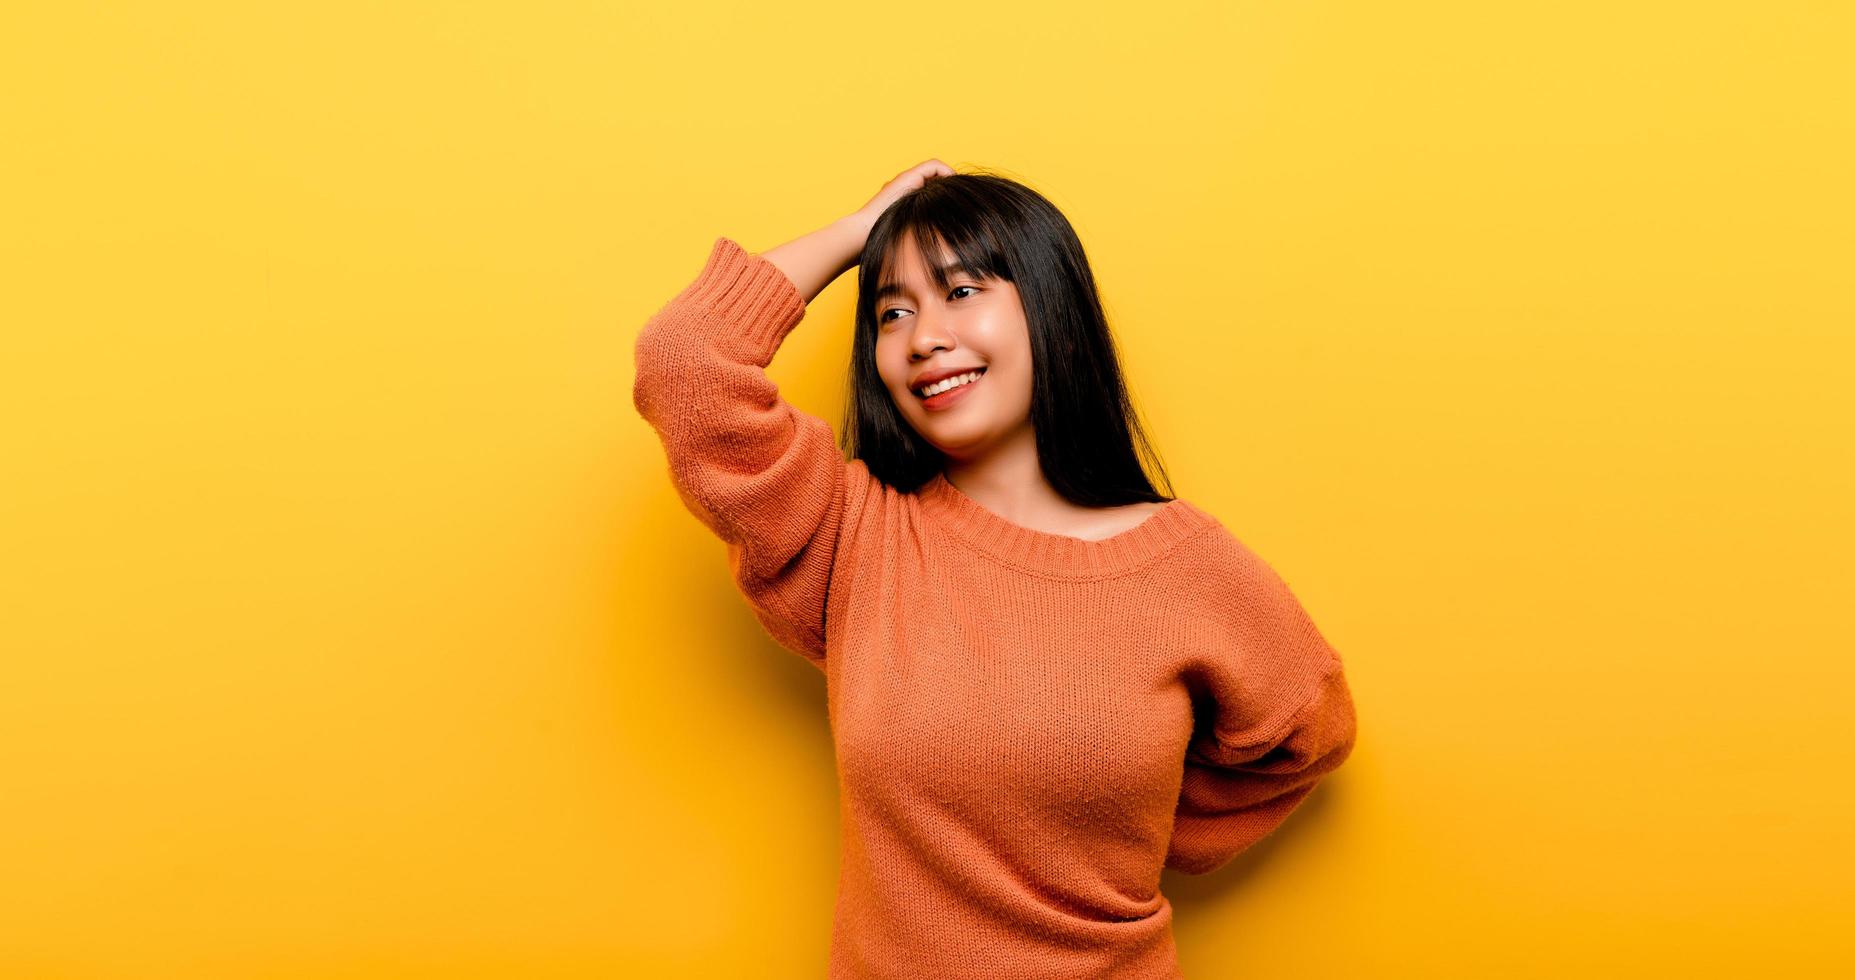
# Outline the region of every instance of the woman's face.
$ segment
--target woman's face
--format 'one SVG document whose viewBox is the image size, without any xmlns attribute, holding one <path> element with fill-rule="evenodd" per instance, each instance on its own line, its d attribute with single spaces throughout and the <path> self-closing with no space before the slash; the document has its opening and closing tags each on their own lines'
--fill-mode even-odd
<svg viewBox="0 0 1855 980">
<path fill-rule="evenodd" d="M 1015 285 L 1001 278 L 982 279 L 958 267 L 948 271 L 948 285 L 943 293 L 924 269 L 925 263 L 911 236 L 903 235 L 892 258 L 890 277 L 882 283 L 875 304 L 877 331 L 875 359 L 882 380 L 905 419 L 922 437 L 953 459 L 971 459 L 1001 444 L 1029 426 L 1032 360 L 1026 320 Z M 982 370 L 977 379 L 924 399 L 918 392 L 931 378 Z M 936 257 L 940 264 L 957 262 L 949 251 Z"/>
</svg>

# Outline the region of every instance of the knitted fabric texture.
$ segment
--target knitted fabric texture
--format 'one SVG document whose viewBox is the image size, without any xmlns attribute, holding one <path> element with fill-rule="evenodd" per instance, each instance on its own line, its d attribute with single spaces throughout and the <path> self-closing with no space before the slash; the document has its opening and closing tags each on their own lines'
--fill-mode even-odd
<svg viewBox="0 0 1855 980">
<path fill-rule="evenodd" d="M 840 789 L 841 858 L 829 961 L 830 978 L 1179 978 L 1162 868 L 1210 873 L 1276 828 L 1351 751 L 1357 722 L 1341 661 L 1282 579 L 1211 514 L 1175 497 L 1131 529 L 1097 541 L 1035 530 L 1005 520 L 939 477 L 909 494 L 875 479 L 861 460 L 845 460 L 829 423 L 786 403 L 764 370 L 807 306 L 780 268 L 728 238 L 717 238 L 699 275 L 650 318 L 635 342 L 634 406 L 662 440 L 672 484 L 686 508 L 725 543 L 732 581 L 772 638 L 823 672 Z"/>
</svg>

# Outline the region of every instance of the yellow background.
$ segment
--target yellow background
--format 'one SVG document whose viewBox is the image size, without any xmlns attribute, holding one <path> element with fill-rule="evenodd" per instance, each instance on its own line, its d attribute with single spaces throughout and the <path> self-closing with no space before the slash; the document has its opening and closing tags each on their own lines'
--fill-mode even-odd
<svg viewBox="0 0 1855 980">
<path fill-rule="evenodd" d="M 1356 754 L 1281 831 L 1213 877 L 1164 876 L 1188 977 L 1845 976 L 1851 957 L 1851 575 L 1855 329 L 1851 7 L 1838 3 L 1208 3 L 1177 5 L 7 3 L 0 28 L 0 973 L 10 978 L 822 976 L 829 936 L 839 816 L 821 676 L 764 635 L 728 582 L 722 547 L 675 500 L 655 438 L 630 406 L 632 341 L 645 318 L 695 275 L 717 234 L 760 252 L 859 207 L 892 175 L 926 158 L 1004 170 L 1046 193 L 1076 224 L 1098 272 L 1135 393 L 1180 494 L 1215 513 L 1284 574 L 1347 660 L 1361 719 Z M 839 424 L 854 285 L 846 276 L 820 296 L 770 372 L 799 406 Z"/>
</svg>

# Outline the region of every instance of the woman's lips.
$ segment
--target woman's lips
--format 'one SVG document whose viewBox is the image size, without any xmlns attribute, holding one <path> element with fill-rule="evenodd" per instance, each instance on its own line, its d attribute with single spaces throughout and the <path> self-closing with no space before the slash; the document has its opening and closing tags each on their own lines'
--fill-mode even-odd
<svg viewBox="0 0 1855 980">
<path fill-rule="evenodd" d="M 921 400 L 922 407 L 931 411 L 943 410 L 957 403 L 969 392 L 984 380 L 985 372 L 981 371 L 978 377 L 971 381 Z"/>
</svg>

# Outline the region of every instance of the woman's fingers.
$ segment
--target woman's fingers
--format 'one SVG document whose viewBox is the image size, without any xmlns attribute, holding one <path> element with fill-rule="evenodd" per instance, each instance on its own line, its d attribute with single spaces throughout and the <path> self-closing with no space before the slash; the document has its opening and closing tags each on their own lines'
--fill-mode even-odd
<svg viewBox="0 0 1855 980">
<path fill-rule="evenodd" d="M 955 170 L 937 158 L 930 158 L 896 175 L 883 186 L 857 213 L 871 223 L 897 199 L 922 186 L 930 178 L 955 175 Z"/>
</svg>

